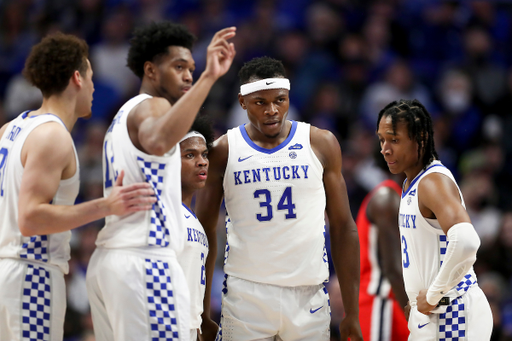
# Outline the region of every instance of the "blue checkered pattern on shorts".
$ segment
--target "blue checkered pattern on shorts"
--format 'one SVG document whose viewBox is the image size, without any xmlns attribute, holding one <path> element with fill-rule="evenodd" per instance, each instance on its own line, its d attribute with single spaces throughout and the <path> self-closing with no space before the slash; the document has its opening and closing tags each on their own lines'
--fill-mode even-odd
<svg viewBox="0 0 512 341">
<path fill-rule="evenodd" d="M 45 262 L 49 261 L 48 260 L 48 235 L 41 235 L 39 236 L 33 236 L 25 243 L 23 243 L 20 252 L 20 258 L 32 260 L 37 260 Z"/>
<path fill-rule="evenodd" d="M 23 285 L 22 304 L 22 336 L 24 341 L 45 341 L 50 340 L 50 302 L 51 298 L 50 281 L 50 273 L 44 268 L 29 264 Z"/>
<path fill-rule="evenodd" d="M 471 273 L 467 273 L 462 280 L 456 287 L 456 289 L 460 296 L 461 295 L 462 295 L 468 291 L 470 287 L 474 285 L 477 282 L 475 276 L 474 277 Z"/>
<path fill-rule="evenodd" d="M 466 335 L 466 321 L 465 306 L 460 297 L 452 301 L 451 305 L 447 307 L 447 309 L 445 313 L 439 315 L 439 341 L 453 341 L 464 340 Z"/>
<path fill-rule="evenodd" d="M 323 231 L 324 239 L 323 255 L 323 259 L 324 263 L 328 264 L 328 257 L 326 247 L 325 241 L 326 239 L 326 225 L 324 225 L 324 233 Z"/>
<path fill-rule="evenodd" d="M 146 275 L 146 288 L 149 311 L 149 318 L 151 330 L 151 341 L 168 341 L 179 340 L 177 323 L 172 284 L 169 269 L 168 263 L 156 260 L 145 259 Z"/>
<path fill-rule="evenodd" d="M 152 206 L 150 213 L 151 222 L 148 241 L 148 246 L 157 246 L 168 247 L 170 240 L 170 235 L 169 231 L 166 227 L 166 216 L 163 211 L 165 207 L 160 197 L 163 190 L 163 177 L 166 164 L 155 162 L 148 162 L 137 156 L 137 160 L 142 172 L 146 178 L 146 181 L 151 184 L 155 192 L 158 201 Z"/>
</svg>

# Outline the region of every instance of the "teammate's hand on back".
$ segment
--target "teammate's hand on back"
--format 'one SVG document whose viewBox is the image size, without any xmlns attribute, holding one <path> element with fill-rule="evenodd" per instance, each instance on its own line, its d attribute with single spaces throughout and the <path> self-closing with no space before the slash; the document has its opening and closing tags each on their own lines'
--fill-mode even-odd
<svg viewBox="0 0 512 341">
<path fill-rule="evenodd" d="M 207 318 L 203 317 L 203 320 L 201 326 L 202 331 L 202 335 L 199 335 L 199 340 L 202 341 L 214 341 L 216 338 L 217 333 L 219 328 L 216 322 L 209 318 Z"/>
<path fill-rule="evenodd" d="M 126 186 L 122 186 L 124 175 L 124 171 L 121 171 L 110 194 L 107 199 L 107 206 L 111 215 L 123 215 L 139 211 L 149 210 L 156 201 L 156 197 L 154 191 L 149 183 L 137 183 Z"/>
<path fill-rule="evenodd" d="M 221 30 L 216 33 L 213 38 L 207 49 L 207 59 L 206 68 L 203 74 L 209 75 L 217 79 L 225 74 L 229 70 L 236 53 L 233 42 L 229 44 L 227 40 L 234 37 L 236 33 L 236 27 L 229 27 Z"/>
</svg>

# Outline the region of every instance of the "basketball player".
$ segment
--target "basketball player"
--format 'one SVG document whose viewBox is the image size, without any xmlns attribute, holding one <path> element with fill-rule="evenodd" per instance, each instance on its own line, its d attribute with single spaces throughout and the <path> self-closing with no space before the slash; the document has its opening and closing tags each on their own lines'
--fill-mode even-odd
<svg viewBox="0 0 512 341">
<path fill-rule="evenodd" d="M 76 152 L 70 132 L 78 118 L 90 116 L 94 89 L 91 68 L 88 58 L 88 46 L 84 41 L 73 36 L 58 33 L 46 37 L 32 48 L 23 72 L 28 81 L 41 90 L 43 97 L 42 107 L 33 111 L 26 111 L 0 129 L 0 341 L 25 340 L 62 340 L 66 301 L 64 274 L 68 273 L 70 229 L 77 227 L 112 214 L 121 215 L 142 210 L 148 210 L 156 199 L 152 197 L 153 191 L 147 184 L 136 184 L 122 188 L 123 172 L 117 180 L 115 188 L 108 197 L 95 200 L 73 206 L 79 189 L 79 166 Z"/>
<path fill-rule="evenodd" d="M 210 89 L 217 79 L 227 72 L 235 55 L 234 46 L 226 41 L 235 35 L 235 27 L 223 29 L 215 34 L 207 50 L 207 65 L 197 82 L 192 86 L 195 64 L 190 51 L 195 37 L 183 26 L 167 22 L 159 22 L 135 30 L 128 56 L 128 66 L 142 81 L 139 95 L 131 99 L 120 108 L 106 135 L 104 143 L 104 191 L 108 196 L 120 169 L 125 169 L 127 182 L 148 181 L 156 192 L 157 200 L 150 211 L 106 220 L 106 225 L 98 234 L 97 248 L 91 259 L 86 278 L 96 338 L 98 341 L 109 340 L 190 340 L 190 300 L 186 281 L 176 256 L 182 251 L 186 232 L 182 215 L 180 141 L 189 130 Z"/>
<path fill-rule="evenodd" d="M 203 311 L 203 303 L 206 281 L 205 264 L 208 253 L 208 242 L 203 228 L 192 209 L 192 198 L 197 190 L 203 188 L 206 182 L 208 167 L 208 149 L 212 144 L 214 137 L 213 129 L 204 115 L 195 120 L 190 132 L 185 135 L 180 144 L 182 166 L 181 170 L 182 198 L 183 204 L 182 209 L 187 233 L 186 234 L 184 250 L 179 257 L 179 261 L 184 271 L 190 293 L 191 313 L 190 340 L 197 341 L 202 322 L 201 315 Z"/>
<path fill-rule="evenodd" d="M 405 292 L 401 270 L 400 238 L 397 226 L 401 188 L 392 178 L 382 182 L 368 194 L 362 203 L 356 220 L 359 236 L 361 251 L 361 275 L 359 299 L 360 319 L 363 339 L 369 341 L 404 341 L 408 339 L 409 333 L 403 309 L 407 304 L 407 296 Z M 386 166 L 379 154 L 376 164 Z"/>
<path fill-rule="evenodd" d="M 221 202 L 224 197 L 227 212 L 228 252 L 225 267 L 227 278 L 223 296 L 220 337 L 225 341 L 264 340 L 329 340 L 330 311 L 328 295 L 323 283 L 328 279 L 329 273 L 325 242 L 325 210 L 329 218 L 334 263 L 338 274 L 347 314 L 340 326 L 342 340 L 362 340 L 358 317 L 359 249 L 357 230 L 350 213 L 345 183 L 341 173 L 341 154 L 339 145 L 333 134 L 304 123 L 286 120 L 289 104 L 290 85 L 281 62 L 267 57 L 252 59 L 243 66 L 239 73 L 242 86 L 238 97 L 240 105 L 247 111 L 249 123 L 230 130 L 216 141 L 210 153 L 210 167 L 206 187 L 199 192 L 197 212 L 209 238 L 210 255 L 215 255 L 215 228 Z M 212 277 L 214 257 L 208 260 L 208 280 Z"/>
<path fill-rule="evenodd" d="M 399 213 L 399 228 L 401 237 L 402 265 L 405 287 L 411 308 L 408 324 L 410 332 L 410 340 L 418 341 L 429 340 L 451 340 L 482 341 L 490 339 L 493 323 L 489 304 L 478 284 L 473 268 L 480 241 L 466 211 L 461 192 L 451 172 L 439 161 L 435 148 L 431 117 L 423 105 L 417 100 L 400 100 L 388 104 L 379 114 L 377 124 L 377 133 L 381 146 L 381 151 L 392 174 L 406 173 L 406 179 L 403 185 Z"/>
</svg>

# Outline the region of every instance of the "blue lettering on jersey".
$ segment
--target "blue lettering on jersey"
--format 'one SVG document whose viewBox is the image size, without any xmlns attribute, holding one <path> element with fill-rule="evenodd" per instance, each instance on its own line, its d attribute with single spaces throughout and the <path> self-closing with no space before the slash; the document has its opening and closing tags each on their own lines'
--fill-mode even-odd
<svg viewBox="0 0 512 341">
<path fill-rule="evenodd" d="M 235 186 L 244 184 L 265 182 L 294 179 L 308 179 L 309 165 L 289 165 L 291 166 L 275 167 L 270 168 L 270 167 L 241 170 L 233 172 Z"/>
<path fill-rule="evenodd" d="M 195 242 L 207 247 L 209 247 L 207 238 L 205 234 L 193 228 L 187 228 L 187 241 L 190 242 Z"/>
<path fill-rule="evenodd" d="M 400 214 L 399 217 L 399 226 L 403 228 L 411 228 L 416 229 L 415 220 L 416 222 L 416 215 L 402 214 Z"/>
<path fill-rule="evenodd" d="M 289 147 L 288 149 L 291 150 L 299 150 L 303 148 L 303 146 L 301 144 L 297 143 L 294 145 Z"/>
<path fill-rule="evenodd" d="M 14 141 L 15 139 L 18 135 L 22 129 L 23 128 L 18 127 L 14 125 L 11 131 L 7 136 L 7 139 L 11 140 L 9 141 Z"/>
<path fill-rule="evenodd" d="M 416 194 L 416 189 L 414 189 L 414 190 L 409 192 L 410 197 L 411 196 L 415 196 Z"/>
<path fill-rule="evenodd" d="M 118 113 L 113 120 L 107 131 L 108 132 L 112 132 L 114 125 L 115 125 L 119 123 L 121 118 L 123 114 L 123 111 L 119 111 Z"/>
</svg>

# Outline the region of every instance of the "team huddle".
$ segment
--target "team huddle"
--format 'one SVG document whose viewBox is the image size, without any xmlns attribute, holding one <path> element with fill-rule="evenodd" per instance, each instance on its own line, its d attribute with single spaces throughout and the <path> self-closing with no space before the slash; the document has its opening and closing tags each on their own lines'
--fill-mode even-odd
<svg viewBox="0 0 512 341">
<path fill-rule="evenodd" d="M 62 340 L 66 300 L 64 276 L 68 271 L 70 230 L 105 217 L 87 272 L 86 284 L 96 340 L 222 340 L 226 341 L 329 340 L 331 321 L 329 296 L 326 287 L 330 271 L 325 240 L 328 228 L 332 261 L 340 285 L 345 315 L 338 328 L 341 340 L 462 340 L 475 341 L 490 340 L 493 322 L 490 307 L 473 270 L 480 241 L 465 210 L 464 200 L 452 173 L 440 162 L 434 147 L 431 116 L 418 100 L 398 100 L 381 109 L 376 124 L 381 156 L 389 172 L 407 177 L 400 185 L 388 179 L 367 196 L 355 223 L 350 211 L 339 142 L 332 133 L 303 122 L 287 120 L 290 85 L 282 62 L 268 57 L 255 58 L 245 63 L 238 73 L 240 80 L 239 104 L 247 113 L 247 123 L 229 130 L 215 141 L 211 121 L 197 114 L 215 82 L 229 70 L 236 54 L 232 39 L 236 33 L 234 26 L 216 32 L 207 49 L 206 67 L 194 83 L 192 75 L 196 67 L 191 51 L 195 38 L 184 26 L 164 21 L 135 29 L 126 64 L 141 81 L 139 94 L 126 102 L 118 111 L 106 133 L 103 144 L 104 197 L 74 205 L 79 187 L 79 162 L 70 132 L 79 117 L 90 117 L 94 88 L 87 44 L 79 38 L 59 33 L 47 36 L 33 48 L 25 64 L 24 76 L 44 94 L 40 109 L 26 111 L 0 129 L 0 340 Z M 226 210 L 225 224 L 227 233 L 220 325 L 210 317 L 211 286 L 217 253 L 216 231 L 222 202 Z"/>
</svg>

